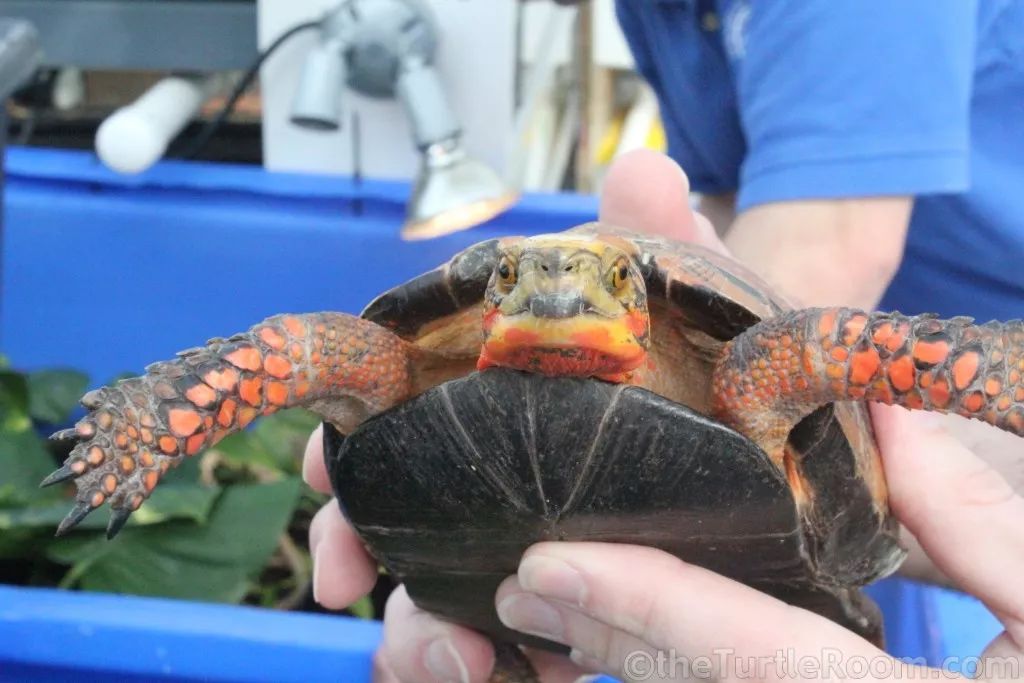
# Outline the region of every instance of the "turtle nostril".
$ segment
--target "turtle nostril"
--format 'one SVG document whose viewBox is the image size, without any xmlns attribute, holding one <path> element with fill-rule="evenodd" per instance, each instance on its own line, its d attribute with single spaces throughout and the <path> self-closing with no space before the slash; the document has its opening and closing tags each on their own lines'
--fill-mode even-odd
<svg viewBox="0 0 1024 683">
<path fill-rule="evenodd" d="M 570 272 L 573 270 L 573 266 L 572 265 L 568 265 L 564 267 L 564 271 L 566 272 Z"/>
<path fill-rule="evenodd" d="M 549 271 L 549 267 L 546 265 L 542 265 L 541 267 L 544 272 L 548 272 Z"/>
</svg>

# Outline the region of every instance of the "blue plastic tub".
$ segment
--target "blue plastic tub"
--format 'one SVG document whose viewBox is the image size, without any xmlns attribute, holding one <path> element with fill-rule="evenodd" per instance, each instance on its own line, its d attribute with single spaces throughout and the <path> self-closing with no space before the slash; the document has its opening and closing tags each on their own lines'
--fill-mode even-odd
<svg viewBox="0 0 1024 683">
<path fill-rule="evenodd" d="M 13 148 L 9 149 L 0 320 L 0 347 L 16 366 L 27 369 L 69 365 L 90 372 L 96 385 L 210 337 L 242 330 L 265 316 L 287 311 L 335 310 L 358 312 L 373 295 L 441 263 L 462 246 L 496 235 L 556 231 L 596 217 L 594 199 L 572 195 L 526 196 L 514 210 L 473 231 L 423 243 L 402 243 L 397 234 L 409 188 L 403 184 L 365 183 L 358 194 L 348 181 L 335 178 L 272 174 L 257 168 L 166 162 L 137 178 L 126 179 L 108 172 L 88 153 Z M 167 675 L 178 680 L 369 680 L 370 657 L 378 635 L 377 626 L 347 619 L 114 596 L 98 596 L 0 587 L 0 680 L 143 679 Z M 898 580 L 888 580 L 871 589 L 886 614 L 890 652 L 903 657 L 923 657 L 935 665 L 950 657 L 975 655 L 1000 629 L 976 600 Z"/>
</svg>

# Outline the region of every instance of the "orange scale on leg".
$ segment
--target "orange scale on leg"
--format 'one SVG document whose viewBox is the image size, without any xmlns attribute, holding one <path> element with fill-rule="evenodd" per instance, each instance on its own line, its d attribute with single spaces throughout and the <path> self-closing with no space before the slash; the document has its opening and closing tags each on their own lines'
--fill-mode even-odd
<svg viewBox="0 0 1024 683">
<path fill-rule="evenodd" d="M 231 399 L 226 399 L 223 403 L 217 415 L 217 424 L 223 427 L 228 427 L 233 423 L 238 403 Z"/>
<path fill-rule="evenodd" d="M 276 330 L 271 327 L 263 327 L 259 332 L 259 338 L 265 343 L 272 348 L 279 351 L 285 347 L 286 343 L 286 339 Z"/>
<path fill-rule="evenodd" d="M 251 371 L 255 371 L 259 370 L 262 364 L 262 360 L 260 352 L 256 348 L 249 346 L 244 346 L 238 348 L 224 356 L 225 360 L 240 369 Z"/>
<path fill-rule="evenodd" d="M 197 383 L 185 392 L 185 396 L 191 403 L 200 408 L 206 408 L 212 405 L 217 399 L 217 393 L 213 388 L 203 383 Z"/>
<path fill-rule="evenodd" d="M 281 322 L 288 334 L 297 339 L 305 338 L 306 328 L 302 321 L 297 318 L 290 316 L 282 318 Z"/>
<path fill-rule="evenodd" d="M 965 410 L 971 413 L 977 413 L 983 409 L 985 402 L 984 397 L 981 392 L 976 391 L 967 395 L 962 399 L 961 404 Z"/>
<path fill-rule="evenodd" d="M 851 358 L 849 378 L 851 382 L 861 385 L 867 385 L 875 375 L 880 366 L 880 358 L 877 350 L 872 346 L 867 346 L 865 349 L 854 352 Z"/>
<path fill-rule="evenodd" d="M 98 466 L 104 462 L 105 458 L 105 452 L 98 446 L 94 445 L 88 450 L 86 460 L 88 464 L 94 467 Z"/>
<path fill-rule="evenodd" d="M 286 404 L 288 400 L 288 386 L 282 382 L 276 382 L 272 381 L 267 383 L 266 392 L 267 399 L 276 406 L 282 406 Z"/>
<path fill-rule="evenodd" d="M 170 408 L 168 411 L 168 421 L 169 431 L 176 436 L 181 437 L 186 437 L 191 435 L 199 428 L 202 423 L 202 418 L 199 413 L 193 409 L 187 408 Z"/>
<path fill-rule="evenodd" d="M 268 355 L 264 362 L 264 367 L 267 373 L 272 376 L 281 379 L 288 377 L 292 372 L 292 365 L 288 359 L 279 355 Z"/>
<path fill-rule="evenodd" d="M 859 339 L 865 328 L 867 323 L 867 316 L 858 313 L 853 316 L 844 324 L 842 342 L 847 346 L 851 346 Z"/>
<path fill-rule="evenodd" d="M 222 369 L 212 369 L 203 376 L 203 380 L 206 384 L 215 389 L 228 392 L 233 391 L 238 382 L 239 376 L 238 371 L 230 367 L 226 367 Z"/>
<path fill-rule="evenodd" d="M 186 445 L 185 449 L 186 455 L 191 456 L 199 452 L 205 443 L 206 437 L 206 433 L 199 433 L 189 437 L 186 441 Z"/>
<path fill-rule="evenodd" d="M 902 355 L 892 361 L 888 368 L 887 374 L 892 385 L 898 392 L 905 392 L 909 391 L 914 387 L 916 376 L 916 372 L 913 361 L 909 355 Z"/>
<path fill-rule="evenodd" d="M 258 412 L 255 408 L 249 407 L 243 407 L 238 412 L 237 422 L 239 429 L 243 429 L 247 426 L 258 416 Z"/>
<path fill-rule="evenodd" d="M 957 390 L 962 391 L 972 384 L 977 376 L 981 361 L 981 357 L 979 353 L 975 351 L 967 351 L 960 354 L 954 361 L 952 365 L 952 373 L 954 384 Z"/>
<path fill-rule="evenodd" d="M 242 399 L 251 406 L 255 406 L 262 403 L 262 398 L 261 394 L 262 386 L 262 377 L 256 377 L 248 378 L 241 381 L 239 390 L 239 394 Z"/>
<path fill-rule="evenodd" d="M 872 341 L 877 345 L 883 345 L 894 332 L 894 325 L 890 322 L 886 321 L 874 327 L 872 331 Z"/>
<path fill-rule="evenodd" d="M 920 394 L 916 391 L 912 391 L 907 393 L 904 400 L 905 406 L 909 408 L 918 410 L 923 408 L 924 403 Z"/>
<path fill-rule="evenodd" d="M 949 405 L 951 398 L 948 383 L 941 378 L 930 387 L 928 392 L 929 398 L 933 405 L 939 408 L 945 408 Z"/>
<path fill-rule="evenodd" d="M 823 312 L 818 322 L 818 332 L 820 336 L 824 337 L 829 335 L 833 332 L 835 324 L 837 312 L 834 308 Z"/>
</svg>

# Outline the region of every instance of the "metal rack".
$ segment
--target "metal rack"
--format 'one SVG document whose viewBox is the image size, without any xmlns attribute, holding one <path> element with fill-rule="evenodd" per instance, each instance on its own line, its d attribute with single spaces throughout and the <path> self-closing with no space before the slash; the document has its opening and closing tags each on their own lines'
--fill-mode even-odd
<svg viewBox="0 0 1024 683">
<path fill-rule="evenodd" d="M 203 71 L 243 69 L 257 53 L 256 0 L 0 0 L 0 17 L 22 18 L 30 21 L 39 31 L 47 66 L 74 66 L 89 69 L 190 70 Z"/>
</svg>

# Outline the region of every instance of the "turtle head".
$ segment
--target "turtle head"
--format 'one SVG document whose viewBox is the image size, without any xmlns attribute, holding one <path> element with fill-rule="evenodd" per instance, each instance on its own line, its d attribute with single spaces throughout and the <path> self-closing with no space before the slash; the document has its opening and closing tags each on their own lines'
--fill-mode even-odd
<svg viewBox="0 0 1024 683">
<path fill-rule="evenodd" d="M 613 381 L 626 381 L 630 373 L 644 363 L 649 345 L 649 320 L 645 283 L 633 259 L 622 247 L 599 239 L 559 235 L 527 238 L 504 242 L 485 294 L 483 325 L 484 340 L 478 368 L 501 366 L 555 376 L 593 376 Z"/>
</svg>

